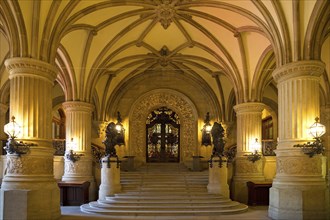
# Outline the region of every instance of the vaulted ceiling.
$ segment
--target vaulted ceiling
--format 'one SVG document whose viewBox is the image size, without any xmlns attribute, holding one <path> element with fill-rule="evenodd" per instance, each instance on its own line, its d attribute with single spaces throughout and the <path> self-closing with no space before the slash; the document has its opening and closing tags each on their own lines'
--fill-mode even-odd
<svg viewBox="0 0 330 220">
<path fill-rule="evenodd" d="M 329 32 L 330 8 L 328 1 L 298 1 L 276 0 L 255 1 L 245 0 L 115 0 L 101 1 L 97 0 L 55 1 L 5 1 L 1 1 L 0 31 L 1 85 L 5 84 L 7 75 L 3 63 L 6 58 L 13 56 L 25 56 L 43 60 L 56 65 L 60 69 L 57 81 L 64 92 L 66 100 L 79 100 L 92 102 L 97 96 L 101 103 L 108 103 L 124 83 L 128 83 L 135 77 L 156 72 L 171 72 L 193 78 L 212 91 L 220 105 L 227 105 L 233 98 L 236 103 L 251 101 L 261 101 L 266 95 L 270 99 L 276 99 L 276 89 L 271 74 L 276 67 L 286 63 L 303 59 L 322 59 L 327 65 L 323 86 L 325 94 L 329 89 L 330 54 L 326 53 L 330 46 Z M 307 48 L 313 48 L 312 52 Z"/>
</svg>

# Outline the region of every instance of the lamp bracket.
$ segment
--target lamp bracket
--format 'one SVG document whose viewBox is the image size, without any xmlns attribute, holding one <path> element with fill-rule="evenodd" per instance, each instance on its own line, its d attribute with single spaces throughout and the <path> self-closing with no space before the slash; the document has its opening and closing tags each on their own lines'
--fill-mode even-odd
<svg viewBox="0 0 330 220">
<path fill-rule="evenodd" d="M 243 155 L 246 156 L 248 160 L 254 163 L 255 162 L 261 159 L 261 155 L 257 152 L 259 151 L 255 151 L 255 152 L 248 154 Z"/>
<path fill-rule="evenodd" d="M 70 150 L 69 153 L 66 153 L 66 158 L 74 163 L 78 161 L 79 159 L 80 161 L 81 156 L 84 156 L 84 154 L 78 154 L 74 152 L 72 151 L 74 150 Z"/>
<path fill-rule="evenodd" d="M 37 144 L 29 143 L 23 143 L 21 140 L 20 142 L 16 141 L 14 137 L 10 138 L 9 138 L 7 142 L 5 147 L 3 148 L 6 150 L 7 154 L 10 154 L 20 156 L 23 154 L 27 154 L 29 151 L 31 146 L 37 146 Z"/>
<path fill-rule="evenodd" d="M 322 140 L 318 137 L 314 137 L 315 141 L 313 142 L 306 142 L 308 143 L 294 145 L 294 147 L 298 147 L 301 148 L 303 153 L 307 155 L 311 158 L 315 155 L 318 154 L 322 154 L 324 151 L 325 150 L 323 144 L 322 145 Z"/>
</svg>

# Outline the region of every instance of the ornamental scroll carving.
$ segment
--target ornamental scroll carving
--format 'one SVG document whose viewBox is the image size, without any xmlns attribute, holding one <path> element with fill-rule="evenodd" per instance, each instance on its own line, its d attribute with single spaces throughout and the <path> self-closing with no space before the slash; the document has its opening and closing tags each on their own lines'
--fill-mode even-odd
<svg viewBox="0 0 330 220">
<path fill-rule="evenodd" d="M 322 170 L 321 165 L 321 159 L 317 157 L 310 158 L 302 157 L 278 157 L 277 160 L 277 173 L 279 174 L 298 175 L 309 174 L 313 175 L 317 174 L 321 174 Z"/>
<path fill-rule="evenodd" d="M 16 156 L 12 157 L 7 157 L 7 171 L 6 169 L 7 174 L 15 174 L 34 175 L 53 175 L 53 159 L 52 157 L 48 158 L 25 157 L 23 156 L 19 157 Z"/>
<path fill-rule="evenodd" d="M 91 175 L 92 173 L 92 165 L 90 161 L 79 161 L 75 163 L 74 163 L 71 161 L 66 160 L 65 163 L 65 174 L 78 174 Z"/>
<path fill-rule="evenodd" d="M 197 122 L 193 113 L 193 107 L 182 97 L 178 94 L 172 94 L 168 92 L 158 92 L 160 93 L 155 93 L 143 98 L 143 99 L 133 106 L 133 110 L 130 122 L 130 135 L 131 133 L 130 142 L 131 154 L 135 156 L 143 161 L 146 161 L 146 135 L 145 131 L 146 127 L 146 120 L 149 113 L 155 109 L 160 107 L 165 106 L 174 110 L 179 116 L 181 128 L 180 151 L 181 152 L 180 159 L 181 161 L 191 157 L 195 151 L 197 146 L 196 134 Z"/>
<path fill-rule="evenodd" d="M 261 173 L 262 171 L 262 163 L 258 162 L 256 163 L 252 163 L 245 158 L 241 159 L 239 157 L 236 161 L 235 166 L 236 164 L 236 173 L 245 174 L 257 173 Z"/>
</svg>

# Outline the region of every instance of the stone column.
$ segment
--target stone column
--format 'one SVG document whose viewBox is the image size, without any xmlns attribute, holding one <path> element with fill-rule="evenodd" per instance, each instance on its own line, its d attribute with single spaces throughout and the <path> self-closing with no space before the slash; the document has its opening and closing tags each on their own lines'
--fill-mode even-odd
<svg viewBox="0 0 330 220">
<path fill-rule="evenodd" d="M 328 182 L 329 187 L 330 185 L 330 177 L 329 179 L 330 171 L 330 105 L 325 105 L 327 106 L 322 106 L 321 111 L 321 113 L 320 122 L 325 125 L 327 130 L 325 134 L 322 136 L 322 140 L 325 148 L 324 156 L 326 157 L 326 164 L 325 169 L 326 179 Z"/>
<path fill-rule="evenodd" d="M 277 159 L 277 168 L 276 173 L 270 193 L 269 216 L 273 219 L 327 219 L 328 214 L 326 210 L 328 205 L 325 180 L 322 177 L 322 155 L 317 155 L 311 158 L 303 153 L 300 148 L 294 147 L 294 145 L 305 143 L 313 138 L 308 135 L 307 129 L 314 123 L 315 116 L 320 116 L 319 89 L 319 84 L 320 76 L 324 70 L 324 63 L 317 61 L 299 61 L 284 65 L 274 71 L 273 76 L 278 84 L 279 127 L 279 143 L 276 151 Z"/>
<path fill-rule="evenodd" d="M 89 194 L 89 200 L 95 200 L 96 195 L 96 191 L 95 180 L 92 173 L 92 166 L 91 143 L 91 127 L 92 123 L 91 121 L 92 113 L 94 106 L 89 103 L 78 101 L 69 101 L 62 104 L 66 115 L 66 154 L 70 150 L 68 146 L 72 139 L 76 144 L 76 149 L 73 149 L 75 153 L 79 154 L 83 154 L 77 162 L 73 162 L 65 158 L 65 167 L 64 174 L 61 181 L 75 182 L 80 181 L 90 181 Z"/>
<path fill-rule="evenodd" d="M 248 103 L 244 103 L 234 106 L 234 110 L 236 111 L 237 119 L 237 153 L 235 161 L 235 172 L 233 178 L 232 196 L 234 200 L 241 202 L 246 204 L 248 200 L 248 191 L 246 183 L 249 181 L 257 182 L 261 182 L 265 180 L 263 174 L 263 159 L 259 160 L 253 163 L 254 162 L 249 161 L 245 155 L 253 152 L 252 146 L 256 139 L 256 137 L 261 144 L 262 132 L 262 112 L 265 107 L 263 103 L 250 102 Z"/>
<path fill-rule="evenodd" d="M 7 139 L 7 135 L 4 132 L 4 126 L 6 123 L 6 113 L 8 110 L 8 106 L 2 103 L 0 103 L 0 142 L 1 140 L 0 145 L 1 149 L 0 150 L 1 152 L 4 146 L 2 144 L 2 140 L 6 140 Z M 0 154 L 0 184 L 2 180 L 4 175 L 6 160 L 6 156 L 1 153 Z"/>
<path fill-rule="evenodd" d="M 26 154 L 19 156 L 11 154 L 7 156 L 7 171 L 2 183 L 1 190 L 1 199 L 0 218 L 9 219 L 57 219 L 61 216 L 60 207 L 60 192 L 53 175 L 53 150 L 51 137 L 52 133 L 52 87 L 58 70 L 53 66 L 45 62 L 29 58 L 12 58 L 5 61 L 5 64 L 9 72 L 10 86 L 10 116 L 16 116 L 16 122 L 22 126 L 21 141 L 28 143 L 33 143 L 37 145 L 30 147 L 30 151 Z M 18 213 L 17 208 L 20 208 Z"/>
</svg>

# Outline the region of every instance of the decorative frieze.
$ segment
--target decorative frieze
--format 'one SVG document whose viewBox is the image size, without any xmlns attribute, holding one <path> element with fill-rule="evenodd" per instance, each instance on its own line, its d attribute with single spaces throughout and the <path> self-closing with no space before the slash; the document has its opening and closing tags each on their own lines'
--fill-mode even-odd
<svg viewBox="0 0 330 220">
<path fill-rule="evenodd" d="M 57 75 L 58 71 L 54 66 L 48 63 L 38 60 L 30 58 L 24 58 L 19 57 L 15 58 L 7 59 L 5 62 L 6 67 L 9 72 L 9 79 L 11 79 L 15 77 L 22 76 L 38 78 L 42 78 L 42 79 L 47 81 L 53 85 L 55 79 Z"/>
<path fill-rule="evenodd" d="M 275 81 L 279 83 L 286 81 L 293 78 L 310 77 L 314 77 L 318 78 L 324 71 L 325 67 L 325 65 L 323 62 L 314 60 L 311 60 L 307 61 L 300 61 L 289 63 L 278 68 L 273 72 L 273 76 Z"/>
</svg>

